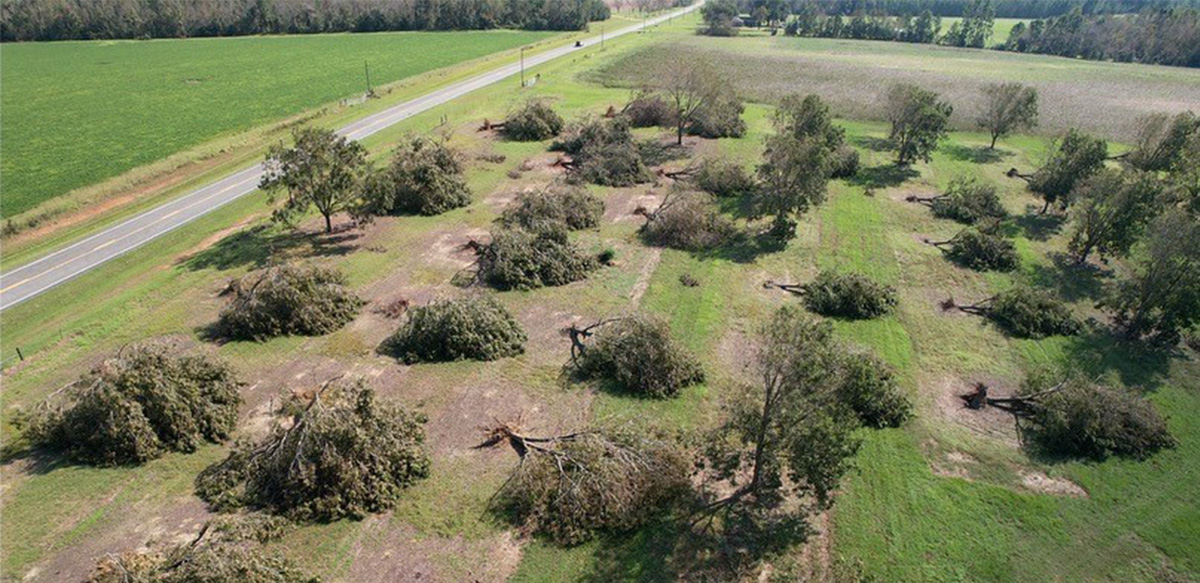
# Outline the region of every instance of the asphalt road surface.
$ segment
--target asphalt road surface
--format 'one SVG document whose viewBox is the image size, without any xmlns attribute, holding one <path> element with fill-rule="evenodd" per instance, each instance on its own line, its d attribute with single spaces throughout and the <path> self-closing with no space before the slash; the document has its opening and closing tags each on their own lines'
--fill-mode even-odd
<svg viewBox="0 0 1200 583">
<path fill-rule="evenodd" d="M 148 243 L 158 237 L 257 189 L 263 169 L 261 164 L 243 170 L 17 268 L 0 275 L 0 311 L 38 295 L 103 263 Z M 338 130 L 339 134 L 355 140 L 360 140 L 413 116 L 479 89 L 519 74 L 522 66 L 517 62 L 443 88 L 361 119 Z M 577 47 L 572 43 L 527 57 L 524 64 L 527 69 L 602 42 L 599 35 L 582 41 L 582 47 Z M 634 32 L 696 9 L 703 3 L 699 2 L 692 6 L 604 35 L 606 40 Z"/>
</svg>

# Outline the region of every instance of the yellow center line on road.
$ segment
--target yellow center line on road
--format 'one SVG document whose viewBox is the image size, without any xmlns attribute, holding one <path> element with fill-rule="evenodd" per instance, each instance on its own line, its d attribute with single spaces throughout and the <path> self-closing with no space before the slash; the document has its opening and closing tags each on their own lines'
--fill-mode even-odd
<svg viewBox="0 0 1200 583">
<path fill-rule="evenodd" d="M 206 197 L 158 218 L 154 221 L 95 247 L 86 253 L 74 257 L 44 270 L 40 273 L 0 289 L 0 294 L 39 278 L 59 268 L 83 258 L 158 224 L 186 210 L 202 204 L 231 190 L 239 187 L 250 181 L 258 181 L 258 176 L 252 176 L 224 188 Z"/>
</svg>

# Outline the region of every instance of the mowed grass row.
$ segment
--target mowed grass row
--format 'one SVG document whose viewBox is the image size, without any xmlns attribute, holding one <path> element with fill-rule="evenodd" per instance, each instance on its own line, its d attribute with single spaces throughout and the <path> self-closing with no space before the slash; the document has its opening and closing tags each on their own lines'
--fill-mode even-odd
<svg viewBox="0 0 1200 583">
<path fill-rule="evenodd" d="M 1192 486 L 1200 466 L 1200 433 L 1188 422 L 1200 413 L 1200 374 L 1194 361 L 1132 355 L 1097 337 L 1017 342 L 976 318 L 944 316 L 935 306 L 946 294 L 965 299 L 983 298 L 1020 280 L 1046 286 L 1070 283 L 1075 309 L 1088 314 L 1096 288 L 1061 276 L 1046 255 L 1063 247 L 1064 233 L 1041 240 L 1023 227 L 1015 234 L 1026 266 L 1016 275 L 979 274 L 953 266 L 920 238 L 953 234 L 959 228 L 902 199 L 906 192 L 931 193 L 958 175 L 976 175 L 999 184 L 1006 208 L 1020 215 L 1034 200 L 1018 181 L 1002 178 L 1009 166 L 1028 167 L 1041 156 L 1042 139 L 1025 137 L 1004 140 L 999 157 L 979 157 L 982 135 L 956 132 L 932 161 L 901 181 L 888 171 L 890 154 L 869 149 L 884 132 L 878 123 L 844 123 L 864 157 L 864 174 L 856 181 L 832 183 L 829 200 L 806 217 L 788 248 L 747 261 L 662 250 L 658 258 L 635 238 L 638 221 L 623 218 L 579 237 L 584 248 L 615 247 L 619 264 L 569 287 L 496 294 L 527 325 L 537 349 L 501 362 L 403 367 L 376 358 L 358 325 L 325 337 L 224 344 L 218 351 L 259 387 L 247 390 L 248 399 L 264 402 L 274 388 L 301 386 L 333 371 L 384 372 L 376 382 L 384 396 L 429 412 L 435 463 L 432 477 L 407 492 L 392 515 L 304 527 L 279 545 L 311 571 L 335 580 L 355 581 L 427 573 L 432 580 L 495 580 L 516 566 L 512 581 L 674 581 L 670 528 L 658 526 L 566 550 L 531 541 L 512 541 L 506 525 L 486 511 L 488 498 L 514 460 L 508 452 L 469 452 L 496 402 L 527 413 L 529 427 L 553 432 L 593 420 L 633 419 L 667 427 L 703 428 L 713 421 L 747 357 L 739 349 L 775 307 L 798 299 L 760 288 L 765 279 L 804 281 L 826 267 L 861 270 L 900 289 L 898 312 L 876 321 L 836 323 L 838 336 L 869 346 L 894 365 L 917 404 L 918 418 L 902 429 L 871 432 L 832 514 L 834 556 L 862 560 L 869 572 L 887 581 L 1160 581 L 1168 569 L 1186 575 L 1200 572 L 1199 493 Z M 195 338 L 220 308 L 223 282 L 271 259 L 270 251 L 305 254 L 283 228 L 272 228 L 257 236 L 211 236 L 243 217 L 266 214 L 261 196 L 249 197 L 3 315 L 6 346 L 22 343 L 35 357 L 5 372 L 4 437 L 13 441 L 13 406 L 29 405 L 128 341 L 169 332 Z M 1025 368 L 1037 362 L 1071 362 L 1148 389 L 1181 445 L 1146 462 L 1046 463 L 948 417 L 939 400 L 979 374 L 1012 388 Z M 19 580 L 33 566 L 89 565 L 94 555 L 142 543 L 131 522 L 171 525 L 172 509 L 196 509 L 190 479 L 223 448 L 212 447 L 192 456 L 172 455 L 138 468 L 97 469 L 19 461 L 5 463 L 3 576 Z M 380 221 L 365 231 L 370 244 L 344 255 L 334 251 L 314 259 L 344 268 L 360 293 L 404 293 L 443 286 L 456 267 L 429 253 L 439 235 L 486 228 L 497 212 L 487 196 L 527 186 L 504 176 L 545 145 L 490 142 L 473 131 L 482 117 L 498 117 L 519 99 L 510 88 L 494 87 L 419 116 L 367 142 L 379 156 L 407 130 L 426 130 L 447 114 L 456 147 L 506 154 L 504 163 L 470 162 L 474 204 L 444 215 Z M 653 402 L 562 384 L 557 374 L 566 358 L 565 340 L 556 334 L 564 314 L 596 319 L 626 309 L 644 272 L 650 276 L 639 306 L 669 320 L 673 334 L 703 358 L 711 379 L 670 401 Z M 629 93 L 579 82 L 577 73 L 618 60 L 627 50 L 655 42 L 653 33 L 547 67 L 532 94 L 550 97 L 567 117 L 602 112 Z M 750 165 L 758 160 L 771 109 L 753 104 L 747 111 L 748 136 L 706 145 Z M 1021 487 L 1021 473 L 1034 470 L 1069 479 L 1088 491 L 1087 499 L 1048 495 Z M 930 469 L 952 453 L 967 455 L 961 476 Z M 612 205 L 649 189 L 596 189 Z M 679 284 L 685 272 L 701 283 L 693 289 Z"/>
<path fill-rule="evenodd" d="M 518 31 L 471 31 L 440 33 L 388 33 L 309 35 L 138 41 L 106 41 L 5 44 L 1 49 L 0 102 L 5 121 L 0 127 L 0 179 L 4 186 L 0 214 L 12 216 L 71 190 L 103 180 L 222 135 L 293 116 L 318 105 L 361 94 L 366 91 L 365 64 L 369 64 L 372 84 L 376 86 L 547 38 L 554 33 Z"/>
<path fill-rule="evenodd" d="M 692 59 L 709 61 L 737 86 L 746 98 L 771 104 L 789 93 L 816 93 L 829 101 L 836 114 L 852 119 L 881 119 L 881 95 L 891 83 L 910 82 L 937 91 L 955 107 L 952 121 L 958 129 L 971 129 L 982 105 L 982 91 L 987 84 L 1016 81 L 1038 88 L 1040 100 L 1040 134 L 1052 135 L 1074 126 L 1113 140 L 1129 142 L 1135 120 L 1142 115 L 1158 112 L 1200 111 L 1200 70 L 1184 68 L 1090 61 L 985 50 L 904 43 L 834 39 L 756 36 L 740 38 L 710 38 L 694 36 L 676 39 L 670 47 L 662 49 Z M 647 49 L 598 72 L 594 78 L 612 86 L 637 86 L 650 81 L 659 53 Z"/>
</svg>

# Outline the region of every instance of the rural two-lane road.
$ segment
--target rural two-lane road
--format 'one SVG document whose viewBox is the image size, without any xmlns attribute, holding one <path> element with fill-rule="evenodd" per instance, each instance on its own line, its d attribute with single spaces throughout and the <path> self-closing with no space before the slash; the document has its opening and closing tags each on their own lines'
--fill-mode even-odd
<svg viewBox="0 0 1200 583">
<path fill-rule="evenodd" d="M 65 247 L 36 260 L 0 275 L 0 310 L 4 310 L 82 274 L 109 260 L 135 249 L 232 201 L 256 190 L 264 169 L 259 164 L 236 173 Z M 339 129 L 338 133 L 354 140 L 360 140 L 413 116 L 462 96 L 520 73 L 521 65 L 517 62 L 448 86 L 366 117 Z M 605 35 L 609 39 L 632 33 L 699 8 L 702 2 Z M 525 67 L 530 68 L 580 50 L 572 43 L 525 58 Z M 600 35 L 581 41 L 584 48 L 601 42 Z"/>
</svg>

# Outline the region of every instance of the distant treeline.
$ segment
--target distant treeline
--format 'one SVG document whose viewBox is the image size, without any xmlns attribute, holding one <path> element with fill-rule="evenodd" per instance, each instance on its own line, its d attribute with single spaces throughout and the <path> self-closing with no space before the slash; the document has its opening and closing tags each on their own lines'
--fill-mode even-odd
<svg viewBox="0 0 1200 583">
<path fill-rule="evenodd" d="M 1005 43 L 992 45 L 991 37 L 996 9 L 1004 1 L 972 0 L 960 3 L 963 9 L 961 18 L 943 33 L 941 18 L 928 8 L 916 14 L 897 16 L 859 11 L 847 16 L 837 12 L 827 12 L 832 4 L 804 2 L 784 25 L 785 34 L 815 37 L 930 43 L 964 47 L 986 48 L 1100 60 L 1108 60 L 1200 68 L 1200 9 L 1178 3 L 1170 7 L 1145 8 L 1135 13 L 1087 13 L 1084 5 L 1077 5 L 1066 14 L 1015 25 Z M 910 0 L 877 0 L 895 4 L 906 3 Z M 1121 4 L 1121 0 L 1111 0 L 1110 8 Z M 756 0 L 764 5 L 768 0 Z"/>
<path fill-rule="evenodd" d="M 1085 14 L 1118 14 L 1139 12 L 1148 8 L 1155 9 L 1181 6 L 1185 7 L 1200 8 L 1200 0 L 994 0 L 994 16 L 1000 18 L 1040 19 L 1068 14 L 1077 7 Z M 968 0 L 790 0 L 793 12 L 799 12 L 804 5 L 811 5 L 824 14 L 850 16 L 858 13 L 897 16 L 916 16 L 927 10 L 934 16 L 949 17 L 964 17 L 969 7 Z M 742 0 L 742 4 L 754 4 L 754 0 Z"/>
<path fill-rule="evenodd" d="M 27 41 L 235 36 L 254 34 L 442 30 L 478 30 L 504 27 L 532 30 L 581 30 L 590 22 L 609 18 L 609 7 L 601 0 L 4 0 L 0 5 L 0 41 Z"/>
<path fill-rule="evenodd" d="M 1027 26 L 1023 23 L 1018 23 L 1003 46 L 1005 50 L 1102 60 L 1148 63 L 1200 68 L 1200 9 L 1174 8 L 1165 10 L 1149 10 L 1132 15 L 1087 15 L 1077 10 L 1059 17 L 1033 21 Z"/>
</svg>

